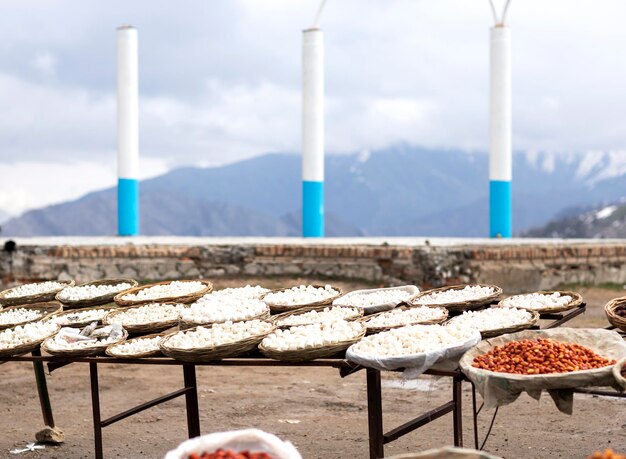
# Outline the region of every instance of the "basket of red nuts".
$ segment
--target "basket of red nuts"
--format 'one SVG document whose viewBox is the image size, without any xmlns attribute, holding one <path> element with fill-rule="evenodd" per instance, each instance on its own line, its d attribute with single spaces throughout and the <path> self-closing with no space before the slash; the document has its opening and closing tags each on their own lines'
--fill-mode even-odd
<svg viewBox="0 0 626 459">
<path fill-rule="evenodd" d="M 164 459 L 303 459 L 291 442 L 284 441 L 273 435 L 257 429 L 247 429 L 243 430 L 214 433 L 191 439 L 182 443 L 174 450 L 167 453 Z"/>
</svg>

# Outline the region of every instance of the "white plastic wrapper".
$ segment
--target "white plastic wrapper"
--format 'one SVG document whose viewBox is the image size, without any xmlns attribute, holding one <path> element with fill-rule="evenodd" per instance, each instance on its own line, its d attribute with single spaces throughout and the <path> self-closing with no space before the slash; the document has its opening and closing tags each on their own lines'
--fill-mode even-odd
<svg viewBox="0 0 626 459">
<path fill-rule="evenodd" d="M 356 290 L 346 294 L 339 298 L 333 301 L 333 306 L 349 306 L 362 307 L 365 315 L 373 314 L 379 312 L 387 311 L 393 309 L 407 300 L 411 297 L 419 293 L 419 288 L 413 285 L 406 285 L 404 286 L 392 287 L 376 289 L 372 289 Z M 407 293 L 405 301 L 390 301 L 372 305 L 365 306 L 361 306 L 350 300 L 352 300 L 356 296 L 362 295 L 384 293 L 395 291 L 401 291 Z"/>
<path fill-rule="evenodd" d="M 404 377 L 409 379 L 417 377 L 432 367 L 438 364 L 444 367 L 456 367 L 459 358 L 469 349 L 481 341 L 481 336 L 478 330 L 472 329 L 468 334 L 467 338 L 457 343 L 453 344 L 430 351 L 415 354 L 392 357 L 377 357 L 369 355 L 361 355 L 354 351 L 355 344 L 346 351 L 346 359 L 365 367 L 377 369 L 382 371 L 404 369 Z M 395 329 L 391 331 L 396 331 L 401 329 Z"/>
<path fill-rule="evenodd" d="M 252 452 L 264 452 L 269 454 L 278 459 L 302 459 L 302 457 L 293 445 L 289 442 L 283 441 L 274 435 L 262 431 L 257 429 L 247 429 L 245 430 L 233 431 L 214 433 L 188 440 L 182 443 L 174 450 L 167 453 L 164 459 L 187 459 L 189 454 L 194 453 L 201 454 L 205 452 L 213 452 L 219 449 L 231 449 L 236 452 L 241 451 L 248 450 Z"/>
<path fill-rule="evenodd" d="M 571 372 L 534 375 L 523 375 L 495 372 L 473 367 L 474 358 L 487 352 L 495 346 L 501 346 L 511 341 L 527 339 L 550 338 L 560 342 L 575 343 L 587 347 L 603 357 L 617 360 L 626 357 L 626 343 L 617 332 L 600 329 L 555 328 L 543 330 L 524 331 L 484 340 L 464 354 L 460 361 L 461 369 L 474 384 L 484 400 L 487 408 L 513 403 L 524 391 L 538 401 L 543 390 L 547 390 L 559 410 L 570 415 L 573 409 L 573 388 L 616 386 L 611 365 L 603 368 Z"/>
</svg>

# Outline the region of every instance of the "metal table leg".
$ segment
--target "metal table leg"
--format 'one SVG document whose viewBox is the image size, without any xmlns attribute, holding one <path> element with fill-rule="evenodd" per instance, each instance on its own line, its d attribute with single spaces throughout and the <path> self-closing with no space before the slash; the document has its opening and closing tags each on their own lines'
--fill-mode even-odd
<svg viewBox="0 0 626 459">
<path fill-rule="evenodd" d="M 463 446 L 462 417 L 462 376 L 455 376 L 453 379 L 453 399 L 454 403 L 453 418 L 454 442 L 454 446 L 461 447 Z"/>
<path fill-rule="evenodd" d="M 200 436 L 200 426 L 198 402 L 196 374 L 195 365 L 191 364 L 184 364 L 183 368 L 184 384 L 186 389 L 190 389 L 185 394 L 188 429 L 189 438 Z"/>
<path fill-rule="evenodd" d="M 369 443 L 370 449 L 370 459 L 378 459 L 384 457 L 383 416 L 382 407 L 381 380 L 380 371 L 368 368 L 366 369 L 367 385 L 368 409 Z"/>
<path fill-rule="evenodd" d="M 89 362 L 90 373 L 91 391 L 94 432 L 95 459 L 103 459 L 102 432 L 99 395 L 99 388 L 97 362 Z"/>
<path fill-rule="evenodd" d="M 42 362 L 34 361 L 33 364 L 39 398 L 44 422 L 45 426 L 53 428 L 55 427 L 52 410 L 43 364 Z M 36 357 L 41 357 L 41 350 L 38 348 L 32 351 L 32 355 Z"/>
<path fill-rule="evenodd" d="M 476 389 L 474 383 L 470 381 L 471 385 L 472 395 L 472 413 L 473 421 L 474 435 L 474 439 L 475 449 L 478 450 L 479 448 L 478 420 L 476 396 Z"/>
</svg>

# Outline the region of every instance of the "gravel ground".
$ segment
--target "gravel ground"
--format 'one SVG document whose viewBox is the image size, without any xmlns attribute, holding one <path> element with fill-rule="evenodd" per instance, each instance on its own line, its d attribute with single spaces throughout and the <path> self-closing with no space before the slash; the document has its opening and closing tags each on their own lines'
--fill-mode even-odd
<svg viewBox="0 0 626 459">
<path fill-rule="evenodd" d="M 364 373 L 360 372 L 343 379 L 333 369 L 279 368 L 199 368 L 198 373 L 202 433 L 250 427 L 257 427 L 293 441 L 305 458 L 368 458 L 366 391 Z M 576 394 L 573 416 L 559 413 L 547 396 L 538 403 L 526 396 L 500 409 L 486 450 L 506 458 L 584 458 L 593 451 L 609 447 L 626 452 L 626 400 Z M 0 391 L 0 429 L 0 457 L 12 457 L 69 459 L 94 457 L 88 367 L 83 363 L 56 370 L 48 379 L 56 423 L 65 431 L 66 441 L 63 445 L 13 456 L 8 451 L 34 440 L 34 434 L 42 425 L 31 364 L 9 363 L 1 366 Z M 105 458 L 158 458 L 185 439 L 186 429 L 184 400 L 177 399 L 115 424 L 104 431 Z M 178 367 L 139 367 L 111 365 L 100 367 L 101 405 L 105 417 L 182 386 L 182 370 Z M 452 395 L 449 379 L 425 377 L 406 383 L 393 374 L 383 374 L 383 401 L 386 431 L 449 400 Z M 453 443 L 451 416 L 446 416 L 386 446 L 386 455 L 420 451 Z M 602 306 L 608 299 L 622 294 L 614 290 L 579 289 L 589 303 L 588 313 L 571 322 L 572 326 L 606 326 Z M 466 446 L 472 444 L 469 385 L 465 385 L 463 399 L 465 404 L 464 433 Z M 480 418 L 480 431 L 483 436 L 494 411 L 485 411 Z M 340 286 L 349 289 L 370 286 L 338 282 Z M 281 285 L 284 281 L 278 279 L 264 283 L 270 287 Z M 233 280 L 217 286 L 241 285 L 243 281 Z"/>
</svg>

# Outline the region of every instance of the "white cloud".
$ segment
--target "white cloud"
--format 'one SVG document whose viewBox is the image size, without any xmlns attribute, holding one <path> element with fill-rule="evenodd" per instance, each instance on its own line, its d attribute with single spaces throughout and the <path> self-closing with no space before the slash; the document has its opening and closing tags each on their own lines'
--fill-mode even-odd
<svg viewBox="0 0 626 459">
<path fill-rule="evenodd" d="M 47 51 L 37 53 L 31 62 L 32 67 L 36 70 L 40 72 L 44 76 L 54 76 L 56 73 L 56 66 L 57 64 L 56 59 L 53 54 Z"/>
</svg>

